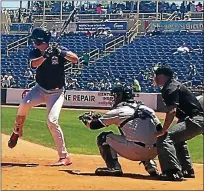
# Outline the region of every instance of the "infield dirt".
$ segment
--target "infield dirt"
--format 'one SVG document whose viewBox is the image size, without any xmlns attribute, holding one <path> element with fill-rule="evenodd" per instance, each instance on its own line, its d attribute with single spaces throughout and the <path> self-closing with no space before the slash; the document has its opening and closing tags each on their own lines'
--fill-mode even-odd
<svg viewBox="0 0 204 191">
<path fill-rule="evenodd" d="M 20 139 L 17 146 L 13 149 L 7 148 L 7 143 L 9 136 L 2 134 L 2 160 L 1 164 L 2 176 L 2 190 L 203 190 L 203 165 L 199 164 L 194 164 L 196 175 L 196 179 L 188 179 L 182 182 L 165 182 L 151 179 L 145 171 L 143 166 L 138 164 L 138 162 L 134 162 L 121 158 L 120 159 L 124 173 L 124 177 L 99 177 L 94 175 L 95 169 L 100 166 L 104 166 L 103 160 L 98 156 L 76 155 L 71 155 L 73 160 L 73 165 L 62 167 L 54 167 L 46 166 L 55 163 L 57 159 L 57 154 L 55 150 L 39 145 L 28 142 Z"/>
</svg>

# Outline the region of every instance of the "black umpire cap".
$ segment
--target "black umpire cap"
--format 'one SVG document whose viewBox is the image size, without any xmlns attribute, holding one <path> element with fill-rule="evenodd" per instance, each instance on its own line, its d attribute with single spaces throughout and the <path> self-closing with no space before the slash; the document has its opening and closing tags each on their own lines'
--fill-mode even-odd
<svg viewBox="0 0 204 191">
<path fill-rule="evenodd" d="M 158 67 L 155 71 L 155 75 L 157 76 L 162 74 L 169 77 L 173 77 L 174 73 L 170 67 L 168 66 L 162 66 Z"/>
</svg>

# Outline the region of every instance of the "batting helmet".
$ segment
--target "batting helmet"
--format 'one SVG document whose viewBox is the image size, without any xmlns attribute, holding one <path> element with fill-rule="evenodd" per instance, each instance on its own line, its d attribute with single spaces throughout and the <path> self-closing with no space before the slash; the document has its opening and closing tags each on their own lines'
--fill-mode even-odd
<svg viewBox="0 0 204 191">
<path fill-rule="evenodd" d="M 51 33 L 46 31 L 44 28 L 40 28 L 40 27 L 38 28 L 34 28 L 31 34 L 31 39 L 35 40 L 40 43 L 44 43 L 43 42 L 49 43 L 51 37 Z"/>
<path fill-rule="evenodd" d="M 131 87 L 124 85 L 123 86 L 122 85 L 114 87 L 111 91 L 111 95 L 114 96 L 114 102 L 113 107 L 120 103 L 121 102 L 126 102 L 133 101 L 134 97 L 135 96 Z"/>
</svg>

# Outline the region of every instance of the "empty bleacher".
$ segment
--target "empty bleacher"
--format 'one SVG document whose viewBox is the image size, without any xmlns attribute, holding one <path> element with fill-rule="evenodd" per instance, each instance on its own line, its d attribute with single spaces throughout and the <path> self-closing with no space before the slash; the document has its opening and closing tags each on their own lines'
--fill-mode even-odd
<svg viewBox="0 0 204 191">
<path fill-rule="evenodd" d="M 187 75 L 189 68 L 191 64 L 195 65 L 199 74 L 193 78 L 193 84 L 200 85 L 203 74 L 203 55 L 198 53 L 186 54 L 181 54 L 173 55 L 173 52 L 185 42 L 190 49 L 196 48 L 196 45 L 200 45 L 202 49 L 204 48 L 203 33 L 188 33 L 184 32 L 179 33 L 175 32 L 173 33 L 166 33 L 162 35 L 153 37 L 149 36 L 145 36 L 133 41 L 132 43 L 126 45 L 114 52 L 98 61 L 93 65 L 87 67 L 83 69 L 81 74 L 78 78 L 78 81 L 82 84 L 87 84 L 87 82 L 96 80 L 99 81 L 104 78 L 104 74 L 101 71 L 104 69 L 108 69 L 112 74 L 111 79 L 113 82 L 115 78 L 120 78 L 126 83 L 131 83 L 133 78 L 134 77 L 138 77 L 138 75 L 141 71 L 145 71 L 152 68 L 155 64 L 159 62 L 163 64 L 167 64 L 171 66 L 178 75 L 179 80 L 183 81 L 187 81 Z M 152 82 L 149 80 L 144 80 L 140 82 L 143 92 L 156 92 L 157 90 L 152 86 Z"/>
</svg>

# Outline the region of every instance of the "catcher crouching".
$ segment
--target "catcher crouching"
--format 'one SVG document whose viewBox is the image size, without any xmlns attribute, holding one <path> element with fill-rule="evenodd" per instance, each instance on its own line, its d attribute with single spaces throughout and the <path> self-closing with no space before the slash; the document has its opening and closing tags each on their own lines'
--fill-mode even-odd
<svg viewBox="0 0 204 191">
<path fill-rule="evenodd" d="M 96 169 L 95 174 L 101 176 L 122 176 L 123 174 L 122 168 L 118 160 L 118 155 L 130 160 L 135 161 L 140 161 L 144 165 L 145 169 L 150 175 L 155 177 L 159 176 L 156 163 L 153 159 L 157 156 L 156 139 L 154 135 L 157 130 L 161 128 L 161 124 L 159 120 L 156 116 L 154 111 L 143 104 L 143 103 L 134 101 L 134 95 L 132 89 L 126 86 L 118 86 L 112 89 L 111 94 L 114 98 L 113 108 L 102 116 L 99 114 L 91 112 L 89 113 L 85 113 L 78 118 L 90 129 L 95 130 L 100 129 L 114 124 L 119 128 L 120 134 L 116 134 L 111 131 L 107 132 L 103 132 L 97 136 L 97 144 L 101 155 L 104 161 L 105 161 L 106 167 L 101 167 Z"/>
</svg>

